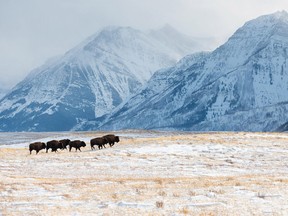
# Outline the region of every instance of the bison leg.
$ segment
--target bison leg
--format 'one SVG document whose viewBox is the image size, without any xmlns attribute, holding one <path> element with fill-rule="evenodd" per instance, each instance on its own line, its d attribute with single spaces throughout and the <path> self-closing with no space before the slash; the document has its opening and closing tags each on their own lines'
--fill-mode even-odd
<svg viewBox="0 0 288 216">
<path fill-rule="evenodd" d="M 69 152 L 71 152 L 72 147 L 70 145 L 69 148 Z"/>
<path fill-rule="evenodd" d="M 36 154 L 38 154 L 39 150 L 36 150 Z"/>
<path fill-rule="evenodd" d="M 78 148 L 81 153 L 81 151 L 80 146 L 79 148 Z"/>
<path fill-rule="evenodd" d="M 30 156 L 32 151 L 33 150 L 30 150 Z"/>
</svg>

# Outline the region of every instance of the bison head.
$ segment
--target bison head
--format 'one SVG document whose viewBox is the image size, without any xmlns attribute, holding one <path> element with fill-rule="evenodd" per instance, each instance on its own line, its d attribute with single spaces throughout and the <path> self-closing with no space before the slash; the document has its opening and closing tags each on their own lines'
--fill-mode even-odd
<svg viewBox="0 0 288 216">
<path fill-rule="evenodd" d="M 83 147 L 87 146 L 86 145 L 86 144 L 83 140 L 81 143 L 82 148 Z"/>
<path fill-rule="evenodd" d="M 115 142 L 119 142 L 120 141 L 119 136 L 115 136 Z"/>
</svg>

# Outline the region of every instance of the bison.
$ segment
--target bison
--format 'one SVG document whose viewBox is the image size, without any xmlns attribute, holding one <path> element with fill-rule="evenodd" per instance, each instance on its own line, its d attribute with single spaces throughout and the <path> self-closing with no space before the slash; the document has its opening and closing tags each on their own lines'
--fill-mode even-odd
<svg viewBox="0 0 288 216">
<path fill-rule="evenodd" d="M 102 149 L 104 145 L 104 148 L 106 143 L 107 145 L 108 141 L 106 138 L 102 137 L 98 137 L 90 140 L 91 150 L 94 150 L 95 149 L 94 145 L 97 145 L 99 149 Z"/>
<path fill-rule="evenodd" d="M 57 152 L 57 149 L 64 149 L 63 144 L 57 140 L 50 140 L 52 141 L 48 141 L 46 145 L 46 153 L 48 153 L 48 151 L 51 147 L 52 151 L 50 152 Z"/>
<path fill-rule="evenodd" d="M 69 151 L 71 151 L 72 147 L 76 148 L 76 152 L 78 148 L 79 152 L 80 151 L 82 150 L 79 148 L 87 146 L 85 145 L 87 144 L 83 141 L 77 140 L 73 140 L 75 141 L 70 141 L 69 144 Z"/>
<path fill-rule="evenodd" d="M 108 142 L 111 148 L 113 146 L 116 141 L 118 143 L 120 141 L 119 136 L 115 136 L 114 134 L 110 134 L 103 136 Z"/>
<path fill-rule="evenodd" d="M 61 142 L 63 146 L 63 149 L 67 149 L 68 144 L 69 146 L 70 139 L 63 139 L 58 141 Z"/>
<path fill-rule="evenodd" d="M 29 144 L 29 147 L 30 155 L 32 151 L 35 150 L 37 155 L 39 151 L 46 148 L 46 144 L 42 142 L 36 142 Z"/>
</svg>

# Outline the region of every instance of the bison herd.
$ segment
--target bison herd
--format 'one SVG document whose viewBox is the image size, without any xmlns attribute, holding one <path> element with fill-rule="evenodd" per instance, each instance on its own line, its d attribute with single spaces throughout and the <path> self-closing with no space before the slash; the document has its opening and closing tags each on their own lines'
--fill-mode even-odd
<svg viewBox="0 0 288 216">
<path fill-rule="evenodd" d="M 87 144 L 83 141 L 79 140 L 74 140 L 72 141 L 68 139 L 64 139 L 60 140 L 53 140 L 49 141 L 45 144 L 44 142 L 35 142 L 30 144 L 29 147 L 30 155 L 34 149 L 35 150 L 37 155 L 40 150 L 45 149 L 46 149 L 46 153 L 48 153 L 48 150 L 51 149 L 51 152 L 57 152 L 58 149 L 67 149 L 67 146 L 69 146 L 69 150 L 70 152 L 73 147 L 77 150 L 81 151 L 80 147 L 85 147 L 86 145 Z M 109 134 L 102 137 L 99 137 L 91 139 L 90 142 L 91 150 L 93 150 L 96 148 L 93 146 L 98 146 L 98 149 L 107 148 L 104 146 L 108 143 L 111 148 L 115 143 L 116 142 L 117 143 L 120 141 L 119 136 L 115 136 L 114 134 Z"/>
</svg>

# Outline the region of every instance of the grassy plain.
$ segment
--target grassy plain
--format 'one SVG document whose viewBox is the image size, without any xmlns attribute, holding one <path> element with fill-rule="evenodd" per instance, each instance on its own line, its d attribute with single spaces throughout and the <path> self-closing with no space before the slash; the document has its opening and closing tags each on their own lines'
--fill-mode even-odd
<svg viewBox="0 0 288 216">
<path fill-rule="evenodd" d="M 141 131 L 123 131 L 114 133 L 120 136 L 121 141 L 111 148 L 107 146 L 102 150 L 91 151 L 89 144 L 91 138 L 104 135 L 103 133 L 95 132 L 56 134 L 32 138 L 28 141 L 37 141 L 53 139 L 58 137 L 79 138 L 85 141 L 88 145 L 80 152 L 62 150 L 56 153 L 47 153 L 43 150 L 37 154 L 29 154 L 27 141 L 11 146 L 7 145 L 0 148 L 0 215 L 203 215 L 288 215 L 288 133 L 234 133 L 230 132 L 188 133 Z"/>
</svg>

